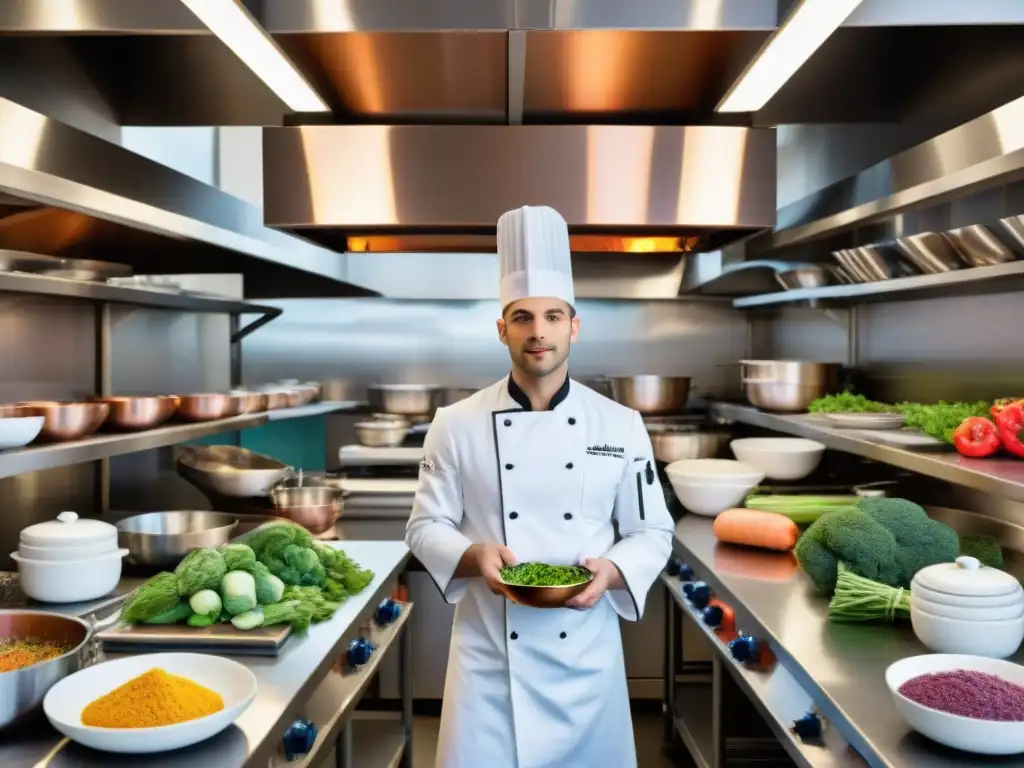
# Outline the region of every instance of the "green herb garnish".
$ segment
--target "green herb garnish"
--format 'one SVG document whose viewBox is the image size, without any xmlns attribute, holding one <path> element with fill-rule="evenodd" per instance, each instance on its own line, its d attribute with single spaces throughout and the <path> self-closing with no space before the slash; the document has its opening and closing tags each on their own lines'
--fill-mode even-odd
<svg viewBox="0 0 1024 768">
<path fill-rule="evenodd" d="M 871 400 L 862 395 L 852 393 L 847 390 L 837 395 L 830 395 L 814 400 L 808 407 L 809 412 L 814 413 L 879 413 L 895 412 L 899 410 L 894 406 Z"/>
<path fill-rule="evenodd" d="M 873 401 L 863 396 L 846 391 L 840 394 L 826 396 L 813 401 L 808 408 L 810 413 L 899 413 L 905 417 L 906 426 L 946 443 L 952 443 L 952 432 L 967 418 L 973 416 L 988 416 L 991 403 L 983 401 L 969 403 L 965 402 L 926 404 L 903 402 L 896 404 L 889 404 Z"/>
<path fill-rule="evenodd" d="M 507 566 L 500 571 L 501 579 L 507 584 L 517 586 L 571 586 L 587 582 L 592 576 L 591 572 L 581 566 L 569 566 L 551 565 L 540 563 L 522 563 L 512 566 Z"/>
</svg>

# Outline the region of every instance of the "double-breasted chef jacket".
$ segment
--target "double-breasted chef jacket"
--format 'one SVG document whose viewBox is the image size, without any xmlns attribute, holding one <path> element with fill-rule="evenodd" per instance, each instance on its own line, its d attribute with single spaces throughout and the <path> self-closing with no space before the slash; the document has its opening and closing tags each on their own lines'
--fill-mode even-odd
<svg viewBox="0 0 1024 768">
<path fill-rule="evenodd" d="M 457 603 L 442 712 L 437 768 L 634 768 L 636 760 L 618 617 L 634 621 L 642 616 L 646 595 L 669 557 L 674 526 L 655 470 L 650 441 L 639 414 L 567 378 L 546 411 L 532 411 L 526 394 L 509 377 L 437 413 L 427 436 L 416 499 L 407 530 L 407 543 L 450 603 Z M 618 567 L 627 589 L 610 591 L 590 610 L 530 608 L 493 594 L 482 578 L 452 579 L 463 552 L 472 544 L 505 543 L 520 561 L 575 565 L 588 557 L 606 557 Z"/>
</svg>

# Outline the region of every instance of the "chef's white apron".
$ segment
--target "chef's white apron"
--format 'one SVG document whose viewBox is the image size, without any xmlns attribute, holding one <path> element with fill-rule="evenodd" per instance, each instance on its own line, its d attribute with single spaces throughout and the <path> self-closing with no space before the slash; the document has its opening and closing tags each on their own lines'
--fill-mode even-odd
<svg viewBox="0 0 1024 768">
<path fill-rule="evenodd" d="M 427 441 L 419 494 L 409 525 L 409 546 L 457 607 L 445 689 L 437 768 L 632 768 L 636 762 L 618 616 L 638 620 L 646 592 L 669 556 L 672 525 L 660 486 L 654 480 L 649 440 L 636 414 L 573 382 L 567 398 L 549 412 L 524 411 L 508 394 L 505 381 L 439 413 Z M 518 605 L 492 593 L 482 579 L 450 580 L 456 564 L 469 543 L 504 542 L 520 560 L 572 565 L 589 556 L 608 556 L 620 569 L 629 589 L 611 593 L 590 610 L 538 609 Z M 618 520 L 623 539 L 616 544 L 612 519 Z"/>
</svg>

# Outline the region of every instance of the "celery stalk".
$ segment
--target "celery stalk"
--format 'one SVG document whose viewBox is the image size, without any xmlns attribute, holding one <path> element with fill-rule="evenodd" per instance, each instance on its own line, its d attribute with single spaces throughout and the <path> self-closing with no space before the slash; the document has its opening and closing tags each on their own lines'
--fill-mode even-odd
<svg viewBox="0 0 1024 768">
<path fill-rule="evenodd" d="M 855 496 L 772 495 L 753 495 L 746 499 L 745 506 L 750 509 L 781 514 L 789 518 L 799 525 L 809 525 L 826 513 L 852 507 L 859 501 L 859 497 Z"/>
</svg>

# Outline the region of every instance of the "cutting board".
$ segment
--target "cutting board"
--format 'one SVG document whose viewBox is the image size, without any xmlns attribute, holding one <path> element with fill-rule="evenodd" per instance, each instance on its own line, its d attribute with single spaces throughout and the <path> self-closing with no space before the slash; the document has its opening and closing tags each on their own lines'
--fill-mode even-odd
<svg viewBox="0 0 1024 768">
<path fill-rule="evenodd" d="M 120 625 L 98 633 L 98 638 L 103 645 L 104 651 L 112 653 L 133 653 L 179 651 L 189 651 L 232 655 L 277 656 L 292 630 L 288 625 L 261 627 L 247 631 L 238 630 L 229 623 L 200 628 L 191 627 L 187 625 Z"/>
</svg>

